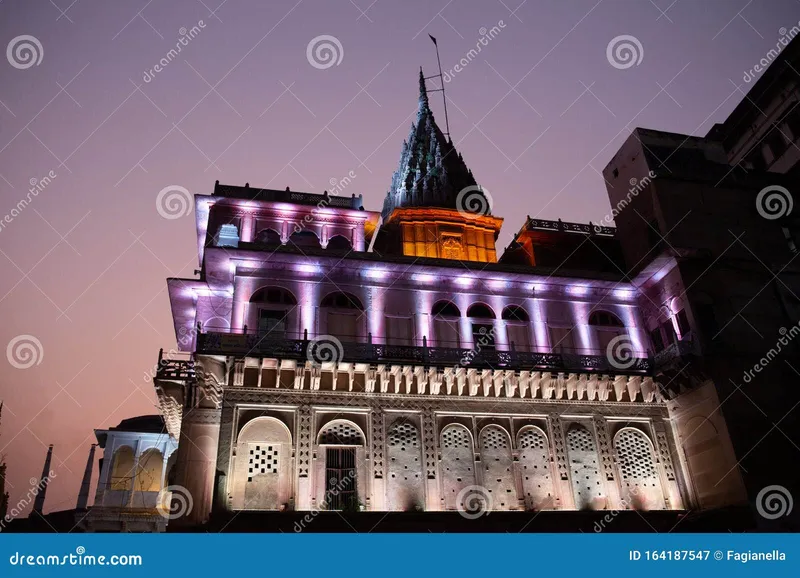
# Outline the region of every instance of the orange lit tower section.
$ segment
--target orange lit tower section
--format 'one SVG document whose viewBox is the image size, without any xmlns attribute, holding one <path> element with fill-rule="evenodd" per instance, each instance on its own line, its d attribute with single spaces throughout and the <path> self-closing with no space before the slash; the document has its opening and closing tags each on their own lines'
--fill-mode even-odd
<svg viewBox="0 0 800 578">
<path fill-rule="evenodd" d="M 460 154 L 437 126 L 430 108 L 423 73 L 420 69 L 419 90 L 419 104 L 416 121 L 412 126 L 408 139 L 404 142 L 400 161 L 385 199 L 382 214 L 384 225 L 382 248 L 387 252 L 400 252 L 404 255 L 411 256 L 485 262 L 497 262 L 495 243 L 504 219 L 491 215 L 490 199 L 478 184 Z"/>
</svg>

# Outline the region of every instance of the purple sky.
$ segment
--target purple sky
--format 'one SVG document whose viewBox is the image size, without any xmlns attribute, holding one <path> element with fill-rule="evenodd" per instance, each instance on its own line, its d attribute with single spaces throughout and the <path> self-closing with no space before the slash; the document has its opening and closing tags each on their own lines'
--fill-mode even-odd
<svg viewBox="0 0 800 578">
<path fill-rule="evenodd" d="M 19 370 L 5 357 L 0 364 L 0 399 L 4 399 L 0 447 L 7 460 L 12 504 L 29 491 L 29 478 L 39 476 L 48 443 L 55 443 L 54 470 L 46 511 L 73 508 L 94 428 L 111 427 L 127 416 L 156 412 L 152 383 L 146 380 L 161 347 L 174 347 L 165 276 L 190 276 L 197 265 L 193 216 L 167 220 L 157 212 L 156 196 L 165 186 L 180 185 L 195 193 L 211 193 L 214 181 L 318 192 L 353 170 L 357 178 L 344 194 L 363 193 L 367 209 L 379 210 L 416 108 L 418 66 L 433 75 L 437 60 L 427 33 L 438 37 L 443 69 L 451 69 L 480 40 L 482 27 L 505 26 L 447 86 L 452 137 L 476 177 L 494 199 L 493 213 L 506 219 L 497 247 L 504 248 L 527 215 L 597 222 L 610 211 L 601 171 L 634 126 L 700 135 L 728 115 L 749 87 L 741 78 L 800 18 L 800 4 L 793 0 L 626 0 L 403 0 L 150 0 L 4 0 L 0 5 L 0 49 L 22 34 L 34 36 L 42 46 L 41 63 L 21 69 L 0 58 L 0 222 L 28 194 L 29 182 L 55 172 L 53 181 L 0 230 L 0 347 L 19 336 L 34 335 L 42 346 L 38 365 Z M 605 56 L 608 43 L 619 35 L 635 35 L 644 50 L 641 63 L 626 69 L 613 68 Z M 310 40 L 321 35 L 334 35 L 344 49 L 340 64 L 323 69 L 312 67 L 305 54 Z M 190 29 L 202 20 L 204 28 L 147 84 L 142 77 L 175 47 L 182 27 Z M 438 92 L 430 100 L 442 129 L 444 121 Z"/>
</svg>

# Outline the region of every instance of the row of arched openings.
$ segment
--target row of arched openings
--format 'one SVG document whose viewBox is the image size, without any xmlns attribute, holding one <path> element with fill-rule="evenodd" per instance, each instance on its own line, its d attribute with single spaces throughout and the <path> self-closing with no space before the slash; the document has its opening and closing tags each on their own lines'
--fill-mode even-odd
<svg viewBox="0 0 800 578">
<path fill-rule="evenodd" d="M 287 244 L 301 249 L 308 248 L 321 248 L 321 243 L 319 238 L 312 230 L 303 230 L 292 233 L 289 238 Z M 255 236 L 255 242 L 268 245 L 281 245 L 282 241 L 280 233 L 272 229 L 264 229 Z M 336 234 L 329 238 L 326 247 L 327 250 L 341 251 L 351 251 L 353 248 L 351 241 L 342 235 Z"/>
<path fill-rule="evenodd" d="M 129 446 L 121 446 L 114 452 L 111 471 L 110 490 L 117 491 L 158 492 L 162 489 L 162 477 L 164 473 L 164 456 L 158 448 L 151 448 L 145 451 L 140 455 L 137 463 L 134 450 Z"/>
<path fill-rule="evenodd" d="M 487 425 L 477 436 L 482 459 L 476 463 L 472 433 L 465 425 L 449 424 L 440 431 L 440 465 L 441 485 L 446 509 L 466 509 L 470 490 L 480 483 L 491 510 L 516 509 L 521 501 L 528 510 L 552 509 L 556 505 L 550 445 L 546 434 L 541 428 L 531 425 L 523 427 L 517 434 L 518 469 L 521 480 L 522 497 L 518 496 L 515 483 L 511 437 L 500 425 Z M 246 473 L 242 466 L 236 475 L 248 477 L 243 489 L 245 509 L 278 509 L 281 500 L 289 498 L 277 488 L 268 492 L 270 478 L 277 485 L 281 474 L 287 476 L 289 472 L 280 466 L 285 456 L 291 455 L 291 435 L 284 425 L 274 418 L 256 418 L 261 427 L 246 425 L 239 437 L 239 450 L 254 450 L 257 455 L 254 475 L 252 451 L 241 454 L 249 458 Z M 625 427 L 615 434 L 613 443 L 623 506 L 629 509 L 664 509 L 664 498 L 653 445 L 647 435 L 637 428 Z M 411 421 L 400 417 L 388 427 L 386 438 L 387 509 L 404 511 L 424 508 L 424 481 L 422 463 L 422 444 L 418 427 Z M 360 428 L 348 420 L 334 420 L 321 429 L 316 440 L 325 456 L 325 499 L 330 509 L 346 509 L 349 500 L 357 497 L 357 448 L 365 446 L 365 437 Z M 573 422 L 566 431 L 566 451 L 575 507 L 579 509 L 602 509 L 608 505 L 595 438 L 585 425 Z M 266 463 L 260 456 L 267 454 Z"/>
</svg>

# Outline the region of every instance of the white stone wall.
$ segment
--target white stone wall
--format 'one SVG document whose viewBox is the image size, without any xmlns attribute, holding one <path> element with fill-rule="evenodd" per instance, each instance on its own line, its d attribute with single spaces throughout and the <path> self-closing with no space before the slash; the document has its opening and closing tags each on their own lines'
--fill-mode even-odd
<svg viewBox="0 0 800 578">
<path fill-rule="evenodd" d="M 405 417 L 397 417 L 388 429 L 386 436 L 386 463 L 387 467 L 386 488 L 386 509 L 398 511 L 411 511 L 425 508 L 424 481 L 422 467 L 422 441 L 417 424 Z"/>
<path fill-rule="evenodd" d="M 518 502 L 513 471 L 513 463 L 511 441 L 506 430 L 496 425 L 488 425 L 480 433 L 480 461 L 482 476 L 482 485 L 487 491 L 493 510 L 510 510 L 518 508 Z"/>
<path fill-rule="evenodd" d="M 458 424 L 451 424 L 442 429 L 440 440 L 441 455 L 440 462 L 440 474 L 442 478 L 442 491 L 445 510 L 453 510 L 464 507 L 462 491 L 471 486 L 475 486 L 477 482 L 475 470 L 474 447 L 471 433 L 465 426 Z"/>
<path fill-rule="evenodd" d="M 573 423 L 568 428 L 566 434 L 567 453 L 569 460 L 569 473 L 571 481 L 576 509 L 603 509 L 606 505 L 606 497 L 602 480 L 600 476 L 597 448 L 594 436 L 587 426 L 577 423 Z"/>
<path fill-rule="evenodd" d="M 551 451 L 547 437 L 539 427 L 533 426 L 526 426 L 519 433 L 517 439 L 517 447 L 519 452 L 518 463 L 525 508 L 531 510 L 555 509 L 555 490 L 550 456 Z"/>
</svg>

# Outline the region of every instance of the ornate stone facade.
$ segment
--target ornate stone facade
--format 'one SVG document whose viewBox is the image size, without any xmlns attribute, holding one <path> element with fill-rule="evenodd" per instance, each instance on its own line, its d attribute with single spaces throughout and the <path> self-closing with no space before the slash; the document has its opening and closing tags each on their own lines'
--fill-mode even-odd
<svg viewBox="0 0 800 578">
<path fill-rule="evenodd" d="M 487 212 L 470 216 L 457 204 L 460 187 L 477 188 L 475 178 L 434 123 L 421 80 L 420 109 L 384 207 L 387 232 L 380 230 L 380 213 L 362 210 L 361 199 L 216 185 L 213 196 L 197 198 L 200 279 L 169 279 L 168 287 L 182 358 L 160 358 L 155 383 L 168 429 L 179 443 L 175 482 L 189 489 L 196 507 L 181 523 L 197 526 L 216 513 L 302 511 L 460 511 L 470 518 L 475 510 L 684 509 L 696 507 L 706 488 L 691 474 L 696 460 L 679 445 L 695 415 L 677 415 L 656 376 L 635 283 L 606 271 L 584 269 L 581 276 L 496 259 L 494 241 L 503 221 Z M 558 234 L 590 236 L 593 227 L 559 224 Z M 718 463 L 730 463 L 722 428 L 710 434 L 719 444 Z M 400 234 L 400 244 L 385 243 L 380 254 L 369 249 L 384 235 Z M 611 242 L 614 230 L 600 231 Z"/>
</svg>

